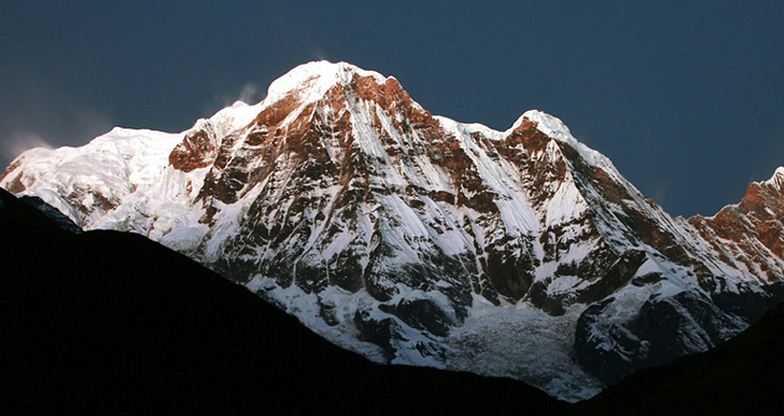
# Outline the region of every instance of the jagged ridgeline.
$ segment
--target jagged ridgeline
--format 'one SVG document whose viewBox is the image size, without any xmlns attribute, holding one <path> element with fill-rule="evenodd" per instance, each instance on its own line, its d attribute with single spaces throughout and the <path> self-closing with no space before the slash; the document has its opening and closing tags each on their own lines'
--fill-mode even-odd
<svg viewBox="0 0 784 416">
<path fill-rule="evenodd" d="M 637 369 L 710 348 L 734 336 L 781 300 L 784 168 L 769 181 L 753 184 L 744 200 L 711 218 L 674 219 L 624 179 L 607 158 L 577 141 L 559 119 L 538 111 L 525 112 L 506 132 L 434 116 L 412 100 L 396 79 L 347 64 L 321 61 L 299 66 L 271 84 L 266 98 L 256 105 L 237 103 L 177 134 L 117 128 L 80 148 L 38 149 L 21 154 L 4 172 L 0 185 L 17 194 L 38 196 L 86 229 L 114 229 L 141 233 L 195 259 L 279 306 L 326 339 L 378 362 L 423 365 L 520 379 L 570 402 L 591 396 Z"/>
</svg>

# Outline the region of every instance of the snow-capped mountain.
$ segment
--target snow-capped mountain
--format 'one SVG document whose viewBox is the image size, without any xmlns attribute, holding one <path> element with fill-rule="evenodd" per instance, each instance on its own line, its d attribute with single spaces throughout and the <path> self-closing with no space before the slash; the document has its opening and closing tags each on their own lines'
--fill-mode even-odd
<svg viewBox="0 0 784 416">
<path fill-rule="evenodd" d="M 22 154 L 5 170 L 0 185 L 17 194 L 38 196 L 86 229 L 114 229 L 141 233 L 195 259 L 271 301 L 332 342 L 379 362 L 430 366 L 521 379 L 567 401 L 588 398 L 637 369 L 710 348 L 742 331 L 766 310 L 783 299 L 784 169 L 779 169 L 770 181 L 752 184 L 744 200 L 711 218 L 674 219 L 624 179 L 607 158 L 577 141 L 559 119 L 538 111 L 527 111 L 506 132 L 434 116 L 411 99 L 396 79 L 347 64 L 320 61 L 299 66 L 271 84 L 266 99 L 253 106 L 238 102 L 180 134 L 117 128 L 79 148 L 35 149 Z"/>
</svg>

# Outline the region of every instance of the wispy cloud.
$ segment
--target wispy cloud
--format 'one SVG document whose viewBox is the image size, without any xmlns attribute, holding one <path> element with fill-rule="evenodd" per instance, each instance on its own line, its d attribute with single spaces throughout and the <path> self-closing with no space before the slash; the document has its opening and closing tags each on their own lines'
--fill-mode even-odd
<svg viewBox="0 0 784 416">
<path fill-rule="evenodd" d="M 264 97 L 266 93 L 258 84 L 252 81 L 248 81 L 240 88 L 225 89 L 217 93 L 212 101 L 204 105 L 203 111 L 206 116 L 210 116 L 215 112 L 222 108 L 230 106 L 236 102 L 239 101 L 252 105 L 261 101 Z"/>
<path fill-rule="evenodd" d="M 329 60 L 326 54 L 323 50 L 322 48 L 313 48 L 312 53 L 313 57 L 317 60 Z"/>
<path fill-rule="evenodd" d="M 263 99 L 263 92 L 261 88 L 256 83 L 252 82 L 247 82 L 242 88 L 239 95 L 239 100 L 246 103 L 250 104 L 254 104 L 262 99 Z"/>
<path fill-rule="evenodd" d="M 675 202 L 670 199 L 669 184 L 664 178 L 659 178 L 651 181 L 650 197 L 660 205 L 663 206 L 674 203 Z"/>
<path fill-rule="evenodd" d="M 91 103 L 89 94 L 80 91 L 77 87 L 51 81 L 43 74 L 15 64 L 0 64 L 0 77 L 4 82 L 0 92 L 0 110 L 3 114 L 0 123 L 0 170 L 24 150 L 36 147 L 58 147 L 66 145 L 79 146 L 112 129 L 113 124 L 112 119 L 106 111 L 96 109 L 95 105 Z"/>
<path fill-rule="evenodd" d="M 0 155 L 7 160 L 12 160 L 25 151 L 35 148 L 43 147 L 51 150 L 52 146 L 48 142 L 41 137 L 33 133 L 25 133 L 19 134 L 5 140 L 0 141 Z"/>
</svg>

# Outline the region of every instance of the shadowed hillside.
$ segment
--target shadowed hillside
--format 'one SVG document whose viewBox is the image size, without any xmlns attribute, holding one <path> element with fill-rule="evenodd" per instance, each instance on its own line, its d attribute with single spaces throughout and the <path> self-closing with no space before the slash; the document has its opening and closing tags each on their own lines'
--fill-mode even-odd
<svg viewBox="0 0 784 416">
<path fill-rule="evenodd" d="M 784 347 L 784 305 L 779 305 L 738 336 L 710 351 L 681 358 L 670 364 L 637 372 L 619 384 L 609 388 L 591 400 L 577 404 L 573 410 L 579 410 L 578 414 L 651 415 L 673 414 L 694 415 L 700 414 L 721 415 L 770 415 L 781 414 L 784 410 L 784 360 L 780 357 Z"/>
<path fill-rule="evenodd" d="M 48 411 L 71 413 L 140 413 L 151 409 L 177 411 L 224 412 L 401 411 L 428 413 L 466 411 L 562 414 L 567 407 L 536 389 L 519 382 L 423 368 L 378 366 L 331 344 L 301 326 L 297 320 L 266 303 L 242 287 L 229 282 L 187 258 L 137 235 L 100 230 L 75 235 L 59 228 L 42 213 L 0 189 L 0 265 L 0 401 L 17 412 Z"/>
</svg>

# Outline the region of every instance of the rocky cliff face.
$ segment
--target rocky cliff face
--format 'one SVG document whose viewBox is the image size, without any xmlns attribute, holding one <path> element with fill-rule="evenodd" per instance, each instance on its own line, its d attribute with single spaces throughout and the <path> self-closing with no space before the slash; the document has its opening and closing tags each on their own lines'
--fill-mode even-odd
<svg viewBox="0 0 784 416">
<path fill-rule="evenodd" d="M 622 177 L 607 158 L 579 143 L 560 120 L 536 110 L 525 113 L 505 132 L 432 115 L 411 99 L 395 79 L 343 63 L 316 62 L 297 67 L 271 85 L 266 99 L 257 105 L 234 104 L 180 135 L 117 129 L 79 149 L 35 150 L 21 155 L 4 173 L 0 184 L 13 192 L 39 196 L 84 227 L 120 229 L 144 234 L 188 255 L 283 308 L 329 340 L 381 362 L 434 366 L 521 379 L 569 401 L 588 397 L 638 369 L 712 347 L 738 333 L 782 298 L 779 289 L 784 270 L 782 258 L 783 170 L 767 182 L 752 185 L 742 204 L 725 208 L 713 218 L 673 219 Z"/>
</svg>

